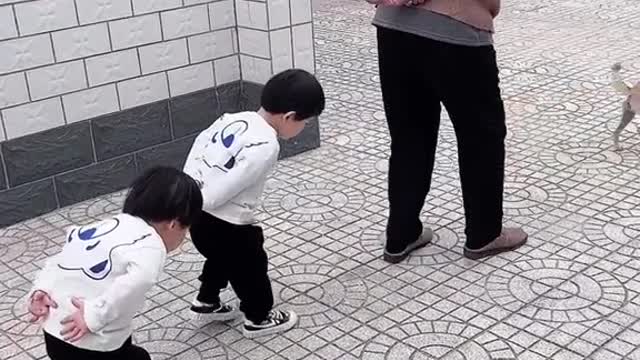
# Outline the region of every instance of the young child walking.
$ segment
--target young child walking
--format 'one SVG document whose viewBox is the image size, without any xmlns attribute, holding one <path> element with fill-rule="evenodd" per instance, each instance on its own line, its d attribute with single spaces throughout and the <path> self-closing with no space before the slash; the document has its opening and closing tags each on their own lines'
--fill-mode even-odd
<svg viewBox="0 0 640 360">
<path fill-rule="evenodd" d="M 263 232 L 254 215 L 254 210 L 258 206 L 267 177 L 277 161 L 280 148 L 278 138 L 288 139 L 297 136 L 304 128 L 307 120 L 321 114 L 325 105 L 324 91 L 316 78 L 306 71 L 294 69 L 277 74 L 264 86 L 261 98 L 261 108 L 256 112 L 244 112 L 233 114 L 225 114 L 197 137 L 188 156 L 184 171 L 200 183 L 204 201 L 202 216 L 191 227 L 190 234 L 195 247 L 206 259 L 200 278 L 201 287 L 191 309 L 197 316 L 219 321 L 229 320 L 241 315 L 237 309 L 221 302 L 219 295 L 229 282 L 240 301 L 240 309 L 245 315 L 243 334 L 249 338 L 277 333 L 291 329 L 297 323 L 297 315 L 290 311 L 272 310 L 274 302 L 270 280 L 268 276 L 268 257 L 263 247 L 264 241 Z"/>
<path fill-rule="evenodd" d="M 182 171 L 166 167 L 157 167 L 149 170 L 134 181 L 125 201 L 122 214 L 91 225 L 70 229 L 61 252 L 48 259 L 43 270 L 37 276 L 30 298 L 29 311 L 32 316 L 31 322 L 43 321 L 46 352 L 52 360 L 151 360 L 149 352 L 132 344 L 132 321 L 134 316 L 144 305 L 145 295 L 158 279 L 162 271 L 167 253 L 177 248 L 182 242 L 189 227 L 201 213 L 202 197 L 197 183 Z"/>
</svg>

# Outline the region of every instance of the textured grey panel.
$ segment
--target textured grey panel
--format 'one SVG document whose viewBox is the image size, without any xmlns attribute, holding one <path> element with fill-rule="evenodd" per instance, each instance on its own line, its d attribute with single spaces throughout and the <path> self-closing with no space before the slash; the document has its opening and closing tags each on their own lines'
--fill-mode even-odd
<svg viewBox="0 0 640 360">
<path fill-rule="evenodd" d="M 206 128 L 222 114 L 226 112 L 237 112 L 239 108 L 240 83 L 233 83 L 231 84 L 223 85 L 215 89 L 211 89 L 178 97 L 171 99 L 171 117 L 173 124 L 175 138 L 179 138 L 199 132 Z"/>
<path fill-rule="evenodd" d="M 6 188 L 7 186 L 6 182 L 5 177 L 4 167 L 2 161 L 3 161 L 2 158 L 1 147 L 0 150 L 0 191 Z"/>
<path fill-rule="evenodd" d="M 242 84 L 242 88 L 240 96 L 240 107 L 242 111 L 255 111 L 259 109 L 261 105 L 261 97 L 263 85 L 258 84 L 244 81 Z"/>
<path fill-rule="evenodd" d="M 113 192 L 128 187 L 136 175 L 136 168 L 133 154 L 103 162 L 55 177 L 55 181 L 61 206 L 66 206 L 104 194 Z"/>
<path fill-rule="evenodd" d="M 94 160 L 91 139 L 89 122 L 81 122 L 6 141 L 2 145 L 2 149 L 10 186 L 15 186 L 45 178 L 63 172 L 91 164 Z"/>
<path fill-rule="evenodd" d="M 27 184 L 0 192 L 0 227 L 6 226 L 47 213 L 56 209 L 57 205 L 53 183 L 52 179 L 45 179 L 40 181 Z"/>
<path fill-rule="evenodd" d="M 92 120 L 94 139 L 98 161 L 108 159 L 171 140 L 168 106 L 168 100 L 146 105 Z"/>
<path fill-rule="evenodd" d="M 191 136 L 168 143 L 156 146 L 152 148 L 146 149 L 140 152 L 136 153 L 136 161 L 139 172 L 142 172 L 150 167 L 158 165 L 171 166 L 178 169 L 182 169 L 187 156 L 195 138 L 195 136 Z"/>
<path fill-rule="evenodd" d="M 304 130 L 295 138 L 288 140 L 280 140 L 281 147 L 279 157 L 281 159 L 290 157 L 301 153 L 310 150 L 320 147 L 320 142 L 319 121 L 317 117 L 308 122 Z"/>
</svg>

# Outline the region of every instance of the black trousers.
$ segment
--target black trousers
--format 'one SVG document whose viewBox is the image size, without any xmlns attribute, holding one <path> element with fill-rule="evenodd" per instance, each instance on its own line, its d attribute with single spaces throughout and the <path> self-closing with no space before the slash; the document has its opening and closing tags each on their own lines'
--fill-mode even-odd
<svg viewBox="0 0 640 360">
<path fill-rule="evenodd" d="M 386 115 L 391 138 L 391 152 L 389 167 L 389 190 L 390 214 L 387 229 L 387 251 L 395 253 L 404 250 L 408 243 L 415 241 L 422 231 L 420 214 L 430 188 L 441 113 L 441 103 L 447 109 L 456 133 L 466 224 L 466 246 L 479 249 L 499 235 L 502 228 L 506 123 L 504 107 L 501 97 L 495 49 L 491 46 L 475 47 L 453 45 L 398 31 L 378 28 L 378 45 L 381 85 Z"/>
<path fill-rule="evenodd" d="M 264 243 L 264 237 L 262 229 L 258 226 L 250 225 L 235 225 L 217 218 L 203 211 L 198 221 L 192 225 L 190 232 L 192 240 L 196 248 L 206 259 L 202 273 L 199 278 L 201 282 L 200 290 L 197 299 L 205 303 L 219 303 L 219 292 L 230 283 L 240 301 L 240 310 L 245 314 L 246 318 L 256 323 L 265 320 L 274 303 L 271 285 L 268 275 L 268 257 L 263 247 Z"/>
<path fill-rule="evenodd" d="M 83 349 L 73 346 L 73 345 L 58 339 L 45 332 L 44 334 L 46 351 L 51 360 L 112 360 L 151 360 L 149 353 L 143 348 L 133 345 L 130 337 L 119 350 L 108 352 L 100 352 Z"/>
</svg>

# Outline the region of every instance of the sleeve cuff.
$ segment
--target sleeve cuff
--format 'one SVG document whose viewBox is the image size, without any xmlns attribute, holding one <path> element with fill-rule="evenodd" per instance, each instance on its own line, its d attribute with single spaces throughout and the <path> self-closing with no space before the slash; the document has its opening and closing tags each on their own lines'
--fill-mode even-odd
<svg viewBox="0 0 640 360">
<path fill-rule="evenodd" d="M 102 315 L 104 302 L 97 304 L 93 302 L 85 302 L 84 313 L 84 319 L 87 326 L 89 330 L 93 333 L 100 331 L 105 325 L 102 319 Z"/>
</svg>

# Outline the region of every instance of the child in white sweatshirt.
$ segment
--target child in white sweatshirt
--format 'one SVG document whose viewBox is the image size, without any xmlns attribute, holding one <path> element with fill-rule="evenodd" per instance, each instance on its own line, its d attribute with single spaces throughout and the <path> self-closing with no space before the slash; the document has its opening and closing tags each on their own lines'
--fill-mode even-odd
<svg viewBox="0 0 640 360">
<path fill-rule="evenodd" d="M 145 295 L 157 281 L 162 271 L 167 253 L 177 248 L 182 242 L 190 226 L 201 213 L 202 197 L 197 183 L 182 171 L 167 167 L 157 167 L 149 170 L 134 181 L 125 201 L 122 214 L 94 224 L 70 229 L 61 252 L 48 259 L 43 270 L 38 274 L 33 287 L 29 309 L 33 322 L 43 321 L 46 350 L 51 360 L 120 360 L 125 359 L 150 360 L 149 352 L 131 344 L 132 322 L 135 314 L 144 306 Z"/>
<path fill-rule="evenodd" d="M 272 310 L 274 300 L 270 280 L 268 276 L 268 257 L 263 247 L 264 239 L 263 232 L 253 213 L 259 203 L 267 177 L 277 161 L 280 149 L 278 138 L 289 139 L 295 137 L 304 129 L 306 121 L 321 114 L 325 105 L 324 91 L 316 78 L 306 71 L 294 69 L 276 75 L 265 84 L 261 98 L 261 107 L 258 111 L 223 115 L 197 137 L 187 159 L 184 170 L 201 184 L 204 203 L 202 216 L 193 225 L 190 232 L 194 245 L 206 259 L 202 273 L 199 278 L 202 286 L 190 309 L 198 316 L 220 321 L 230 320 L 240 315 L 236 308 L 220 302 L 219 293 L 230 283 L 240 301 L 240 310 L 245 314 L 244 335 L 250 338 L 271 334 L 291 329 L 298 321 L 294 312 Z"/>
</svg>

